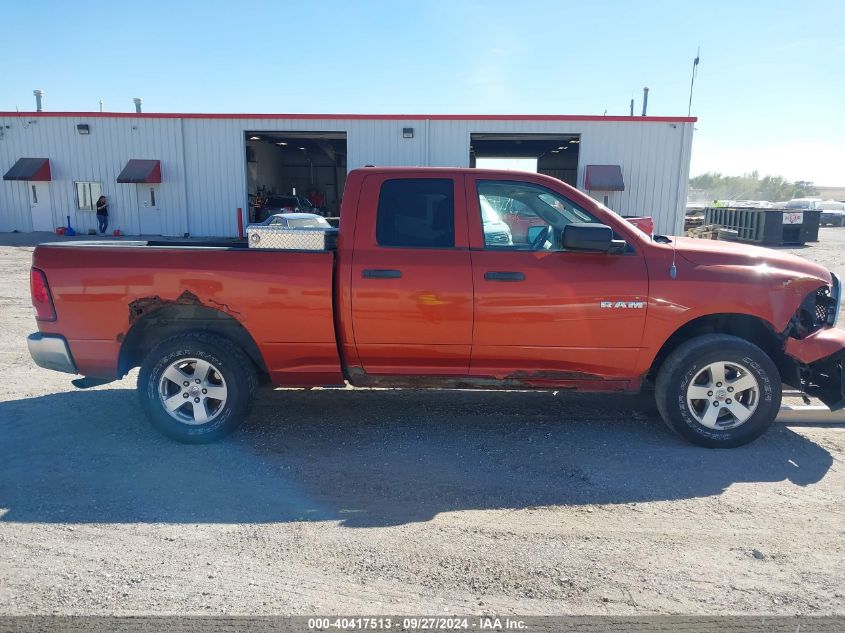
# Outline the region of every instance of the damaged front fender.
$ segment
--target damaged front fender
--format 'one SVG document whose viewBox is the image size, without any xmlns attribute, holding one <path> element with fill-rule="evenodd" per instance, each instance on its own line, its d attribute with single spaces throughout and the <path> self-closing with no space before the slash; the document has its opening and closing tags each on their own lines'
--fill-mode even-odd
<svg viewBox="0 0 845 633">
<path fill-rule="evenodd" d="M 845 331 L 837 328 L 827 328 L 815 332 L 802 339 L 788 338 L 785 348 L 785 354 L 796 363 L 800 384 L 792 385 L 810 395 L 816 397 L 833 411 L 845 408 Z"/>
</svg>

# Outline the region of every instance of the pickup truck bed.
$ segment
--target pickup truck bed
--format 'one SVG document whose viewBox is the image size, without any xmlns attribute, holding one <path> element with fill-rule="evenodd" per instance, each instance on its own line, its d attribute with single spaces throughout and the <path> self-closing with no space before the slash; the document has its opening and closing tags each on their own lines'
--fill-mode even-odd
<svg viewBox="0 0 845 633">
<path fill-rule="evenodd" d="M 133 326 L 147 317 L 170 321 L 177 319 L 174 308 L 204 308 L 232 318 L 226 328 L 241 326 L 261 351 L 261 365 L 275 385 L 343 384 L 333 318 L 332 297 L 334 252 L 267 251 L 248 249 L 238 245 L 210 245 L 191 242 L 176 244 L 170 242 L 76 243 L 66 242 L 37 248 L 32 265 L 49 272 L 50 288 L 57 313 L 62 315 L 61 321 L 41 323 L 41 333 L 66 333 L 79 374 L 112 379 L 130 369 L 120 365 L 121 350 Z M 182 310 L 181 317 L 195 319 L 200 315 Z"/>
</svg>

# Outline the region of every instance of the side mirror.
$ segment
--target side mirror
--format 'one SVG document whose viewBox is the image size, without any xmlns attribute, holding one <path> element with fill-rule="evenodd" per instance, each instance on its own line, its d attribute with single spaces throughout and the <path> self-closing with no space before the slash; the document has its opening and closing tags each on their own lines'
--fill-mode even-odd
<svg viewBox="0 0 845 633">
<path fill-rule="evenodd" d="M 613 240 L 613 229 L 607 225 L 596 223 L 572 223 L 565 226 L 561 235 L 560 246 L 563 250 L 589 252 L 623 252 L 626 243 L 621 240 Z"/>
</svg>

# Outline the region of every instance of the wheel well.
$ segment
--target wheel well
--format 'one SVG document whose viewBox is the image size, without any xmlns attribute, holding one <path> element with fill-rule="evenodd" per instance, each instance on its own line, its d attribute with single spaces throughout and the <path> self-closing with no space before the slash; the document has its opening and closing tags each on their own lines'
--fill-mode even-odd
<svg viewBox="0 0 845 633">
<path fill-rule="evenodd" d="M 162 340 L 187 331 L 203 331 L 212 332 L 228 339 L 241 348 L 252 361 L 262 382 L 266 380 L 268 372 L 259 348 L 249 333 L 240 322 L 224 312 L 201 305 L 170 304 L 148 312 L 135 322 L 124 339 L 121 348 L 118 365 L 119 375 L 124 375 L 133 368 L 139 366 L 151 349 Z"/>
<path fill-rule="evenodd" d="M 782 340 L 767 322 L 759 318 L 748 315 L 738 314 L 714 314 L 700 317 L 685 324 L 673 333 L 662 346 L 655 358 L 646 376 L 646 380 L 653 380 L 668 355 L 684 342 L 700 335 L 717 333 L 733 335 L 753 343 L 762 349 L 780 369 L 784 358 Z"/>
</svg>

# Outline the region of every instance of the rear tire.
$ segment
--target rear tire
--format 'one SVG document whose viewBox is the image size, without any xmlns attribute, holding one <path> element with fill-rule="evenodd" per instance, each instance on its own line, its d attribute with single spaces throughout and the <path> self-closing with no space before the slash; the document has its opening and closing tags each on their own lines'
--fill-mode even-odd
<svg viewBox="0 0 845 633">
<path fill-rule="evenodd" d="M 746 340 L 731 335 L 711 334 L 697 337 L 685 342 L 670 354 L 658 372 L 655 391 L 655 400 L 662 418 L 670 428 L 692 443 L 709 448 L 725 448 L 741 446 L 754 440 L 768 429 L 779 411 L 781 400 L 781 380 L 776 366 L 763 350 Z"/>
<path fill-rule="evenodd" d="M 233 432 L 248 414 L 257 386 L 257 376 L 251 361 L 239 347 L 226 338 L 208 332 L 194 331 L 181 334 L 161 341 L 147 355 L 141 365 L 137 388 L 142 405 L 154 427 L 167 436 L 180 442 L 196 444 L 214 442 Z"/>
</svg>

